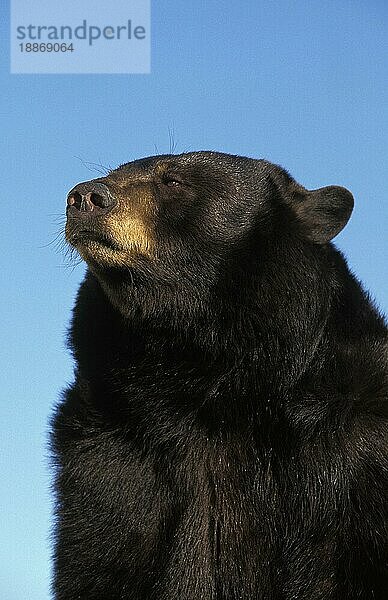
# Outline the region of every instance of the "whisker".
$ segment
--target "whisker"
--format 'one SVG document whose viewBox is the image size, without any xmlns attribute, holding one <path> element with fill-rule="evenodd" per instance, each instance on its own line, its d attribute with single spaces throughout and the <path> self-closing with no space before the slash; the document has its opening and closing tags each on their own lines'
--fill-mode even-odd
<svg viewBox="0 0 388 600">
<path fill-rule="evenodd" d="M 174 128 L 169 126 L 168 128 L 169 138 L 169 152 L 170 154 L 174 154 L 176 150 L 177 144 L 174 138 L 175 132 L 174 133 Z"/>
<path fill-rule="evenodd" d="M 55 233 L 53 239 L 51 240 L 47 243 L 40 246 L 39 247 L 40 249 L 49 247 L 55 244 L 59 241 L 64 241 L 64 229 L 62 229 Z"/>
<path fill-rule="evenodd" d="M 109 166 L 109 168 L 101 163 L 96 163 L 91 161 L 87 161 L 78 156 L 75 156 L 83 165 L 87 169 L 92 172 L 96 172 L 104 176 L 108 175 L 112 169 Z"/>
</svg>

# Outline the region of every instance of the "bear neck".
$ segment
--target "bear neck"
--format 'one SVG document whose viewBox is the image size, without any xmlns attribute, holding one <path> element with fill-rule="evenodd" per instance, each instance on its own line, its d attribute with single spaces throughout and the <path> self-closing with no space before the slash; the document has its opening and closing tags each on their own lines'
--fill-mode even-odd
<svg viewBox="0 0 388 600">
<path fill-rule="evenodd" d="M 92 273 L 88 273 L 80 289 L 74 312 L 69 342 L 77 365 L 77 385 L 86 385 L 95 410 L 103 415 L 103 423 L 112 422 L 115 429 L 131 422 L 137 429 L 130 435 L 152 429 L 154 442 L 172 434 L 176 420 L 190 429 L 201 422 L 208 433 L 222 434 L 226 427 L 240 431 L 253 427 L 269 433 L 275 426 L 295 431 L 303 429 L 304 435 L 314 436 L 323 420 L 331 419 L 337 428 L 337 401 L 345 402 L 348 410 L 354 410 L 354 398 L 362 405 L 370 402 L 370 368 L 384 388 L 388 375 L 382 368 L 378 374 L 375 366 L 383 363 L 382 356 L 386 353 L 387 341 L 385 324 L 356 279 L 350 274 L 341 255 L 333 250 L 330 277 L 310 278 L 304 286 L 300 280 L 288 288 L 286 298 L 279 293 L 270 299 L 265 293 L 266 286 L 255 290 L 254 303 L 245 305 L 218 302 L 211 315 L 187 313 L 181 327 L 171 319 L 172 315 L 161 311 L 156 319 L 134 304 L 131 315 L 125 315 L 113 305 L 100 283 Z M 152 300 L 143 296 L 145 304 Z"/>
<path fill-rule="evenodd" d="M 307 290 L 297 285 L 287 291 L 287 295 L 277 294 L 273 300 L 267 295 L 265 283 L 247 302 L 230 303 L 228 293 L 224 294 L 227 300 L 223 302 L 216 297 L 210 298 L 205 310 L 200 302 L 195 303 L 195 292 L 185 291 L 185 297 L 178 292 L 163 303 L 150 289 L 130 290 L 131 310 L 123 314 L 97 278 L 90 271 L 81 287 L 73 319 L 70 344 L 80 371 L 91 381 L 97 381 L 100 386 L 108 385 L 108 373 L 121 371 L 125 381 L 128 370 L 132 373 L 148 372 L 147 381 L 152 385 L 152 375 L 159 371 L 165 373 L 171 384 L 182 372 L 184 380 L 177 385 L 189 389 L 208 377 L 209 372 L 213 374 L 213 383 L 223 381 L 223 387 L 231 389 L 233 385 L 233 374 L 239 366 L 248 387 L 262 394 L 286 393 L 291 382 L 292 386 L 306 373 L 316 357 L 318 350 L 325 345 L 325 327 L 329 316 L 331 296 L 326 289 L 322 293 L 325 300 L 315 303 Z M 128 288 L 121 282 L 121 287 L 115 290 L 116 299 L 122 295 L 128 304 Z M 294 306 L 290 309 L 291 295 Z"/>
</svg>

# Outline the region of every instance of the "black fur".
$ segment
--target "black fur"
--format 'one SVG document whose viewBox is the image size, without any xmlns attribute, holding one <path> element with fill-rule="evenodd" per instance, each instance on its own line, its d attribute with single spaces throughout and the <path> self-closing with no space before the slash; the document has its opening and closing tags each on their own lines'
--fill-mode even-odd
<svg viewBox="0 0 388 600">
<path fill-rule="evenodd" d="M 53 420 L 52 446 L 56 470 L 57 516 L 53 590 L 56 600 L 238 600 L 384 600 L 388 599 L 387 535 L 387 330 L 382 317 L 329 240 L 343 228 L 352 210 L 352 195 L 338 186 L 308 192 L 279 167 L 263 161 L 209 152 L 154 157 L 124 165 L 101 180 L 119 200 L 112 212 L 91 218 L 81 232 L 77 216 L 69 216 L 68 240 L 77 247 L 75 233 L 105 236 L 106 219 L 119 219 L 140 191 L 150 209 L 144 217 L 155 247 L 153 257 L 128 251 L 128 265 L 103 264 L 89 254 L 89 269 L 76 299 L 69 342 L 76 362 L 75 382 L 66 392 Z"/>
</svg>

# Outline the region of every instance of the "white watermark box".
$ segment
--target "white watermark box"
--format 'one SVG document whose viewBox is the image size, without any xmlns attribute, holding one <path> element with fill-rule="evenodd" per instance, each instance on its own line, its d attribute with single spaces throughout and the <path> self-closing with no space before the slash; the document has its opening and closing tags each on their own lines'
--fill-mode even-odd
<svg viewBox="0 0 388 600">
<path fill-rule="evenodd" d="M 151 56 L 150 0 L 68 0 L 64 2 L 56 0 L 11 0 L 11 73 L 85 74 L 89 73 L 104 74 L 149 73 Z"/>
</svg>

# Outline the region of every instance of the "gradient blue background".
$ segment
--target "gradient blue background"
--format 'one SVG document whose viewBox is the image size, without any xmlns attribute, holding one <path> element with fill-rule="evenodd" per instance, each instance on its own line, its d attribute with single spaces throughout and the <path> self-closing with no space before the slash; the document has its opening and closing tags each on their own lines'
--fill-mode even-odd
<svg viewBox="0 0 388 600">
<path fill-rule="evenodd" d="M 62 226 L 56 218 L 64 214 L 65 192 L 77 182 L 97 176 L 82 161 L 112 166 L 143 156 L 169 151 L 169 131 L 173 132 L 177 151 L 212 149 L 265 158 L 285 166 L 306 188 L 338 183 L 352 190 L 356 201 L 354 216 L 335 242 L 346 253 L 350 264 L 383 309 L 388 307 L 386 239 L 387 224 L 387 44 L 388 4 L 383 0 L 288 1 L 184 2 L 167 0 L 152 3 L 152 74 L 128 76 L 9 75 L 8 17 L 4 7 L 1 20 L 0 97 L 1 291 L 0 320 L 1 468 L 0 597 L 6 600 L 46 600 L 49 596 L 49 528 L 51 507 L 46 443 L 49 414 L 64 385 L 72 379 L 72 363 L 63 343 L 75 292 L 84 272 L 83 264 L 72 269 L 52 242 Z"/>
</svg>

